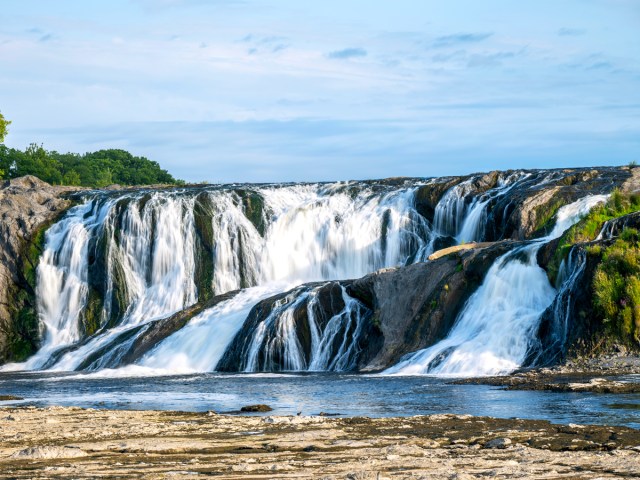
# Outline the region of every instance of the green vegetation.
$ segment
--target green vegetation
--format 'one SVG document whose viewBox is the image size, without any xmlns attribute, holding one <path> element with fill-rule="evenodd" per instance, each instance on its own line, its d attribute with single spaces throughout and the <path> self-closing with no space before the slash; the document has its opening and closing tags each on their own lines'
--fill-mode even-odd
<svg viewBox="0 0 640 480">
<path fill-rule="evenodd" d="M 0 143 L 3 143 L 6 136 L 8 132 L 8 127 L 11 123 L 11 121 L 6 120 L 0 111 Z"/>
<path fill-rule="evenodd" d="M 9 122 L 0 112 L 0 179 L 9 179 L 29 175 L 33 175 L 53 185 L 65 185 L 101 188 L 113 184 L 118 184 L 127 186 L 161 184 L 184 184 L 182 180 L 177 180 L 165 170 L 161 169 L 159 164 L 144 157 L 136 157 L 123 150 L 115 149 L 102 150 L 81 155 L 73 153 L 62 154 L 54 151 L 47 151 L 40 145 L 33 143 L 23 151 L 7 147 L 3 143 L 8 131 Z"/>
<path fill-rule="evenodd" d="M 0 113 L 0 144 L 2 144 L 8 132 L 8 127 L 11 123 L 11 122 L 5 119 L 1 112 Z M 5 170 L 0 167 L 0 178 L 3 178 L 5 174 Z"/>
<path fill-rule="evenodd" d="M 640 210 L 640 195 L 632 194 L 624 194 L 620 190 L 615 189 L 606 203 L 595 207 L 590 211 L 588 215 L 570 229 L 563 235 L 561 244 L 572 244 L 591 241 L 596 238 L 605 222 L 612 219 Z"/>
<path fill-rule="evenodd" d="M 9 148 L 4 145 L 0 145 L 0 178 L 14 178 L 26 175 L 33 175 L 51 184 L 58 185 L 71 185 L 101 188 L 113 184 L 117 184 L 129 186 L 138 185 L 165 184 L 183 184 L 160 167 L 158 163 L 143 157 L 136 157 L 125 151 L 116 149 L 102 150 L 82 155 L 71 153 L 61 154 L 57 152 L 45 150 L 42 146 L 31 144 L 25 151 Z"/>
<path fill-rule="evenodd" d="M 601 249 L 602 259 L 594 274 L 593 288 L 596 311 L 601 314 L 609 334 L 615 335 L 626 343 L 640 342 L 640 256 L 639 231 L 627 227 L 613 245 Z"/>
<path fill-rule="evenodd" d="M 564 202 L 560 199 L 556 199 L 551 202 L 545 202 L 535 208 L 535 224 L 533 228 L 533 236 L 542 236 L 551 231 L 555 223 L 555 217 L 559 209 L 563 206 Z"/>
<path fill-rule="evenodd" d="M 548 272 L 551 280 L 554 282 L 561 262 L 567 255 L 572 246 L 578 243 L 594 241 L 606 221 L 640 210 L 640 195 L 634 194 L 624 194 L 618 189 L 614 189 L 608 201 L 604 204 L 599 205 L 595 207 L 582 219 L 563 234 L 559 241 L 554 257 L 548 266 Z"/>
</svg>

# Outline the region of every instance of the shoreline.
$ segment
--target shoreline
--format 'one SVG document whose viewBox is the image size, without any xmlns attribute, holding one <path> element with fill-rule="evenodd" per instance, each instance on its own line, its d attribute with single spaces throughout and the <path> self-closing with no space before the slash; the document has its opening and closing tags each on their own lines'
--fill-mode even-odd
<svg viewBox="0 0 640 480">
<path fill-rule="evenodd" d="M 395 418 L 296 416 L 247 416 L 171 411 L 100 410 L 71 407 L 0 407 L 0 476 L 4 478 L 94 478 L 98 477 L 143 478 L 201 478 L 211 476 L 219 478 L 346 478 L 359 479 L 408 478 L 444 478 L 461 479 L 484 478 L 627 478 L 640 475 L 640 429 L 591 425 L 559 425 L 539 420 L 503 419 L 446 414 Z"/>
</svg>

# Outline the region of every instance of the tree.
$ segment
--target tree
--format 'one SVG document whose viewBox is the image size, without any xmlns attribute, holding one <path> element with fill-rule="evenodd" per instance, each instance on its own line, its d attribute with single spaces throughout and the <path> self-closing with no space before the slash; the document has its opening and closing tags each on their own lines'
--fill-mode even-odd
<svg viewBox="0 0 640 480">
<path fill-rule="evenodd" d="M 3 143 L 6 136 L 8 132 L 8 127 L 11 123 L 11 121 L 6 120 L 0 111 L 0 143 Z"/>
</svg>

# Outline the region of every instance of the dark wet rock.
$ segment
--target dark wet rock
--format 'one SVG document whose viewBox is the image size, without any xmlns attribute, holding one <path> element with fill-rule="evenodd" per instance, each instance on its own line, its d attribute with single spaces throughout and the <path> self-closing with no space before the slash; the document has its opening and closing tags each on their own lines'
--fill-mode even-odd
<svg viewBox="0 0 640 480">
<path fill-rule="evenodd" d="M 579 372 L 554 371 L 546 369 L 518 373 L 508 376 L 484 377 L 456 380 L 452 384 L 472 384 L 498 386 L 510 390 L 520 390 L 562 392 L 588 392 L 604 394 L 635 394 L 640 393 L 640 383 L 628 380 L 621 380 L 618 376 L 600 377 L 597 373 Z M 609 370 L 609 375 L 615 372 Z"/>
<path fill-rule="evenodd" d="M 586 194 L 596 194 L 609 193 L 613 188 L 622 186 L 632 175 L 626 168 L 611 168 L 542 170 L 527 172 L 530 176 L 519 184 L 518 188 L 511 191 L 506 195 L 491 203 L 485 231 L 487 241 L 509 238 L 520 240 L 542 236 L 550 232 L 554 225 L 554 216 L 559 208 L 578 199 Z"/>
<path fill-rule="evenodd" d="M 52 186 L 33 176 L 25 176 L 4 182 L 0 188 L 0 364 L 9 361 L 23 360 L 37 349 L 39 341 L 39 333 L 37 317 L 35 310 L 35 271 L 44 240 L 44 230 L 64 213 L 73 203 L 70 194 L 84 189 L 76 187 Z"/>
<path fill-rule="evenodd" d="M 263 404 L 257 404 L 253 405 L 250 405 L 241 407 L 240 412 L 250 413 L 257 412 L 269 412 L 273 410 L 270 406 Z"/>
<path fill-rule="evenodd" d="M 224 301 L 232 299 L 239 291 L 233 291 L 225 294 L 216 296 L 205 301 L 199 302 L 163 319 L 156 320 L 124 332 L 106 345 L 89 356 L 78 366 L 78 370 L 95 370 L 101 368 L 114 368 L 133 363 L 138 360 L 162 341 L 185 326 L 192 318 Z M 132 342 L 127 341 L 135 337 Z"/>
<path fill-rule="evenodd" d="M 431 222 L 433 222 L 436 206 L 444 194 L 451 188 L 469 177 L 443 177 L 445 178 L 440 178 L 433 182 L 418 188 L 415 195 L 415 208 L 421 215 Z"/>
<path fill-rule="evenodd" d="M 493 439 L 485 443 L 484 447 L 490 449 L 505 449 L 509 447 L 512 443 L 511 439 L 504 437 L 501 437 Z"/>
<path fill-rule="evenodd" d="M 22 397 L 11 395 L 0 395 L 0 401 L 17 401 L 24 400 L 24 398 Z"/>
<path fill-rule="evenodd" d="M 345 302 L 343 296 L 343 288 L 349 286 L 351 281 L 319 282 L 306 284 L 289 291 L 268 298 L 255 305 L 251 310 L 242 327 L 229 346 L 215 369 L 221 371 L 244 371 L 250 368 L 260 371 L 284 371 L 291 370 L 286 352 L 287 347 L 278 323 L 269 318 L 278 310 L 285 308 L 291 308 L 296 341 L 303 356 L 303 370 L 311 364 L 312 335 L 309 311 L 313 316 L 313 322 L 320 333 L 324 332 L 330 320 L 337 315 L 349 315 L 350 321 L 342 321 L 339 326 L 340 330 L 333 338 L 333 342 L 327 346 L 329 359 L 336 359 L 343 343 L 349 345 L 353 342 L 357 346 L 352 352 L 357 358 L 349 357 L 344 359 L 344 365 L 329 365 L 327 369 L 346 370 L 354 369 L 368 359 L 365 350 L 368 346 L 379 345 L 380 333 L 375 323 L 367 321 L 371 314 L 365 301 L 355 310 L 345 312 Z M 259 346 L 255 365 L 248 365 L 251 350 L 258 328 L 264 328 L 264 332 Z M 358 314 L 364 323 L 360 329 L 356 328 Z M 310 303 L 313 290 L 314 302 Z"/>
<path fill-rule="evenodd" d="M 495 259 L 515 246 L 513 242 L 499 242 L 484 248 L 471 249 L 453 253 L 433 261 L 416 264 L 401 268 L 383 270 L 356 280 L 346 288 L 348 293 L 368 305 L 373 311 L 372 322 L 377 325 L 382 335 L 382 344 L 369 347 L 362 353 L 371 359 L 361 365 L 362 370 L 375 370 L 387 368 L 395 363 L 406 354 L 429 346 L 445 337 L 467 299 L 477 288 Z"/>
</svg>

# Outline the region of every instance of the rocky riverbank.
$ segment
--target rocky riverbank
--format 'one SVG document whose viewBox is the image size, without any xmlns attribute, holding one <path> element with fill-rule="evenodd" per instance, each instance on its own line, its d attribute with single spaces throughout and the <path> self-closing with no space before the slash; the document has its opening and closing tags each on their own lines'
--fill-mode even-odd
<svg viewBox="0 0 640 480">
<path fill-rule="evenodd" d="M 201 478 L 205 476 L 221 478 L 305 478 L 348 479 L 419 478 L 426 479 L 523 478 L 635 478 L 640 475 L 640 431 L 631 428 L 576 425 L 555 425 L 542 421 L 447 415 L 420 416 L 407 418 L 356 418 L 241 416 L 161 411 L 118 411 L 57 407 L 43 408 L 0 408 L 0 476 L 4 478 Z"/>
<path fill-rule="evenodd" d="M 534 369 L 516 372 L 510 375 L 469 378 L 454 381 L 453 384 L 477 384 L 503 387 L 508 390 L 541 390 L 555 392 L 589 392 L 598 393 L 635 394 L 640 393 L 640 357 L 635 355 L 629 355 L 624 348 L 622 352 L 588 358 L 571 359 L 564 364 L 549 368 Z"/>
</svg>

